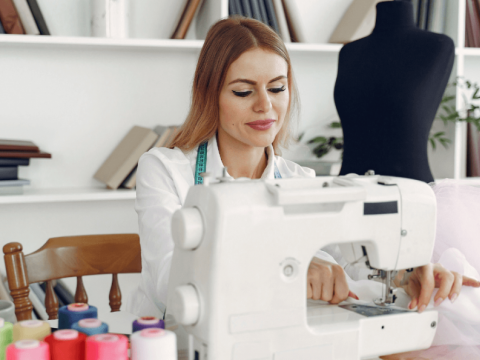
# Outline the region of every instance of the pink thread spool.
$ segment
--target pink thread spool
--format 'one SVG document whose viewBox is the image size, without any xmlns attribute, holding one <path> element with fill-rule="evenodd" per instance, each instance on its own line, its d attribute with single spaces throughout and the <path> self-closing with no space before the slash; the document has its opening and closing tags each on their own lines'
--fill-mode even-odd
<svg viewBox="0 0 480 360">
<path fill-rule="evenodd" d="M 42 341 L 34 340 L 20 340 L 8 346 L 6 352 L 6 359 L 11 360 L 50 360 L 50 353 L 48 344 Z"/>
<path fill-rule="evenodd" d="M 126 336 L 114 334 L 99 334 L 88 337 L 86 341 L 86 360 L 128 360 L 128 340 Z"/>
</svg>

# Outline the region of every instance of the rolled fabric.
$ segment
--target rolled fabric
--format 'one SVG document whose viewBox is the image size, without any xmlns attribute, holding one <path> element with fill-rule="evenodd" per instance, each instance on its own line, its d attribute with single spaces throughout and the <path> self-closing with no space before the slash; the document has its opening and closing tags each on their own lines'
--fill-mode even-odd
<svg viewBox="0 0 480 360">
<path fill-rule="evenodd" d="M 88 337 L 86 341 L 86 360 L 128 360 L 128 340 L 126 336 L 114 334 L 100 334 Z"/>
<path fill-rule="evenodd" d="M 49 345 L 43 341 L 33 340 L 21 340 L 8 345 L 6 352 L 6 358 L 9 360 L 50 360 Z"/>
<path fill-rule="evenodd" d="M 0 360 L 5 360 L 5 355 L 7 346 L 13 342 L 13 324 L 4 320 L 3 318 L 0 318 Z"/>
<path fill-rule="evenodd" d="M 89 306 L 88 304 L 80 303 L 74 303 L 69 305 L 61 307 L 58 313 L 58 329 L 70 329 L 74 323 L 86 318 L 97 318 L 97 308 L 93 306 Z"/>
<path fill-rule="evenodd" d="M 75 330 L 69 329 L 65 330 L 59 330 L 50 335 L 45 338 L 45 341 L 50 347 L 51 360 L 85 360 L 85 347 L 86 335 Z"/>
<path fill-rule="evenodd" d="M 132 325 L 132 333 L 134 333 L 138 331 L 150 328 L 155 328 L 164 329 L 165 325 L 164 320 L 159 319 L 155 317 L 149 316 L 147 317 L 142 317 L 134 321 Z"/>
<path fill-rule="evenodd" d="M 13 342 L 16 342 L 20 340 L 24 340 L 29 339 L 42 341 L 45 337 L 51 334 L 51 330 L 50 326 L 47 322 L 38 320 L 27 320 L 16 323 L 13 327 Z"/>
<path fill-rule="evenodd" d="M 134 333 L 130 336 L 132 360 L 156 360 L 160 359 L 177 360 L 177 354 L 176 335 L 172 332 L 167 330 L 155 328 L 149 328 Z"/>
<path fill-rule="evenodd" d="M 107 324 L 102 322 L 98 319 L 83 319 L 78 322 L 72 325 L 72 329 L 76 330 L 85 334 L 88 336 L 92 336 L 92 335 L 108 333 L 109 328 Z"/>
</svg>

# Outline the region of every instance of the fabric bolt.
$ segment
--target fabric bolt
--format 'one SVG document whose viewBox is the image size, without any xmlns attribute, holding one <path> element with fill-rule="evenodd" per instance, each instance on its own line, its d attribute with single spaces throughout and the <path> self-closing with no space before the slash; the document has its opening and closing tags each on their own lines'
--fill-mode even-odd
<svg viewBox="0 0 480 360">
<path fill-rule="evenodd" d="M 154 328 L 163 329 L 165 328 L 165 324 L 164 320 L 153 317 L 141 317 L 141 318 L 134 321 L 132 325 L 132 333 L 142 330 L 150 328 Z"/>
<path fill-rule="evenodd" d="M 44 341 L 49 344 L 50 348 L 51 360 L 85 360 L 85 347 L 86 335 L 77 331 L 73 330 L 58 330 L 58 331 L 46 337 Z M 65 338 L 61 338 L 62 332 L 70 332 L 75 336 L 68 336 Z"/>
<path fill-rule="evenodd" d="M 97 308 L 94 306 L 88 306 L 88 309 L 83 311 L 72 311 L 68 309 L 68 306 L 64 306 L 59 309 L 58 314 L 58 329 L 71 329 L 72 325 L 80 320 L 88 318 L 98 318 L 97 312 Z"/>
<path fill-rule="evenodd" d="M 47 336 L 51 334 L 51 329 L 49 323 L 44 321 L 36 320 L 27 320 L 16 323 L 13 327 L 13 341 L 16 342 L 20 340 L 37 340 L 41 341 Z"/>
<path fill-rule="evenodd" d="M 127 337 L 123 335 L 103 334 L 87 337 L 86 344 L 86 360 L 128 360 L 128 341 Z"/>
<path fill-rule="evenodd" d="M 7 346 L 12 343 L 13 339 L 13 324 L 9 322 L 4 321 L 1 317 L 0 319 L 0 323 L 3 323 L 0 329 L 0 360 L 5 360 L 5 354 Z"/>
<path fill-rule="evenodd" d="M 103 334 L 108 333 L 109 329 L 108 324 L 99 321 L 99 325 L 94 327 L 86 326 L 82 326 L 82 321 L 81 321 L 74 323 L 71 328 L 80 332 L 88 336 L 90 336 L 98 334 Z M 86 320 L 88 319 L 83 319 Z"/>
<path fill-rule="evenodd" d="M 185 153 L 181 149 L 153 148 L 140 158 L 137 170 L 136 201 L 135 207 L 139 220 L 139 229 L 142 252 L 142 283 L 137 291 L 133 293 L 127 304 L 127 311 L 140 316 L 154 316 L 163 319 L 167 298 L 168 281 L 174 245 L 171 233 L 171 221 L 173 213 L 181 207 L 185 201 L 189 188 L 194 185 L 195 170 L 197 154 L 197 148 Z M 282 178 L 300 177 L 315 178 L 315 172 L 311 169 L 303 167 L 274 154 L 273 147 L 269 146 L 265 149 L 269 161 L 261 179 L 275 179 L 275 164 Z M 206 172 L 210 173 L 212 177 L 220 177 L 224 168 L 217 145 L 216 136 L 208 140 Z M 324 252 L 318 252 L 316 256 L 321 257 Z"/>
<path fill-rule="evenodd" d="M 7 347 L 6 356 L 8 360 L 50 360 L 50 356 L 49 345 L 43 341 L 33 340 L 21 340 L 11 344 Z"/>
</svg>

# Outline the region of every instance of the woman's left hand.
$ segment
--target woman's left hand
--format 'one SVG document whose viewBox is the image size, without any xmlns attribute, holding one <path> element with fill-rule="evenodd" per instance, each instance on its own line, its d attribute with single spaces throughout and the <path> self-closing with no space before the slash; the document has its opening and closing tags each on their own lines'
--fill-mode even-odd
<svg viewBox="0 0 480 360">
<path fill-rule="evenodd" d="M 476 280 L 445 269 L 442 265 L 438 263 L 434 264 L 430 264 L 415 268 L 408 279 L 406 283 L 402 286 L 407 293 L 412 298 L 408 309 L 413 309 L 418 306 L 418 313 L 423 312 L 430 301 L 433 292 L 435 288 L 440 288 L 435 296 L 434 301 L 435 306 L 439 305 L 448 297 L 453 303 L 460 294 L 462 286 L 480 287 L 480 282 Z"/>
</svg>

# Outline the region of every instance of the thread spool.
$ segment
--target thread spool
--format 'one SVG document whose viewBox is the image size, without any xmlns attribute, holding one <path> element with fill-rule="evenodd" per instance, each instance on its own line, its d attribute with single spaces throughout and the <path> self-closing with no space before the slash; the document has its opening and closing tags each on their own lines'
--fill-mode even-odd
<svg viewBox="0 0 480 360">
<path fill-rule="evenodd" d="M 106 323 L 102 323 L 99 319 L 83 319 L 78 322 L 72 325 L 72 329 L 76 330 L 85 334 L 88 336 L 92 336 L 92 335 L 108 333 L 108 326 Z"/>
<path fill-rule="evenodd" d="M 13 342 L 13 327 L 12 323 L 6 321 L 2 318 L 0 318 L 0 360 L 5 360 L 6 347 Z"/>
<path fill-rule="evenodd" d="M 86 360 L 109 360 L 113 359 L 118 360 L 128 360 L 128 341 L 127 336 L 115 334 L 101 334 L 88 337 L 86 341 Z"/>
<path fill-rule="evenodd" d="M 21 340 L 25 340 L 29 339 L 42 341 L 46 336 L 51 335 L 51 330 L 50 326 L 47 322 L 38 320 L 27 320 L 19 322 L 13 326 L 13 342 Z"/>
<path fill-rule="evenodd" d="M 176 335 L 172 332 L 167 330 L 155 328 L 150 328 L 133 333 L 130 338 L 131 344 L 131 350 L 132 360 L 161 360 L 166 359 L 173 360 L 177 360 L 177 354 Z"/>
<path fill-rule="evenodd" d="M 150 317 L 142 317 L 134 321 L 132 325 L 132 333 L 134 333 L 138 331 L 150 328 L 155 328 L 164 329 L 165 325 L 164 320 L 158 319 L 159 318 L 148 316 Z"/>
<path fill-rule="evenodd" d="M 74 303 L 60 308 L 58 314 L 59 321 L 58 322 L 58 329 L 70 329 L 74 323 L 86 318 L 97 318 L 97 308 L 93 306 L 89 306 L 88 304 L 80 303 Z"/>
<path fill-rule="evenodd" d="M 59 330 L 50 335 L 45 338 L 45 342 L 50 345 L 50 350 L 51 360 L 85 360 L 85 345 L 86 335 L 75 330 L 67 329 L 65 330 Z"/>
<path fill-rule="evenodd" d="M 49 345 L 43 341 L 33 340 L 21 340 L 9 345 L 6 351 L 6 358 L 9 360 L 50 360 Z"/>
</svg>

